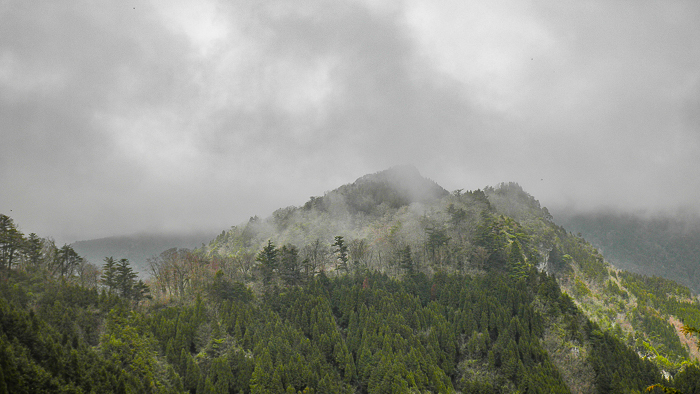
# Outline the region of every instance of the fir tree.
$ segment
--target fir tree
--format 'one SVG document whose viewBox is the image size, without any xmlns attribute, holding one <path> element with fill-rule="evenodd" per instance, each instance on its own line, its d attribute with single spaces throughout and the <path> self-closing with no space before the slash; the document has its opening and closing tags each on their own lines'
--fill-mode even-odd
<svg viewBox="0 0 700 394">
<path fill-rule="evenodd" d="M 113 257 L 105 257 L 104 262 L 101 278 L 102 284 L 107 287 L 109 293 L 111 293 L 115 290 L 117 286 L 116 277 L 116 264 Z"/>
<path fill-rule="evenodd" d="M 122 258 L 117 263 L 115 270 L 115 286 L 118 292 L 122 297 L 127 298 L 132 298 L 132 293 L 137 275 L 132 269 L 128 259 Z"/>
<path fill-rule="evenodd" d="M 348 248 L 342 236 L 336 236 L 333 246 L 337 248 L 333 252 L 337 254 L 337 260 L 336 269 L 339 271 L 349 272 L 348 259 L 349 261 L 348 252 Z"/>
<path fill-rule="evenodd" d="M 259 268 L 262 275 L 263 283 L 266 285 L 270 284 L 278 270 L 278 250 L 270 239 L 267 245 L 257 254 L 256 259 L 259 263 Z"/>
</svg>

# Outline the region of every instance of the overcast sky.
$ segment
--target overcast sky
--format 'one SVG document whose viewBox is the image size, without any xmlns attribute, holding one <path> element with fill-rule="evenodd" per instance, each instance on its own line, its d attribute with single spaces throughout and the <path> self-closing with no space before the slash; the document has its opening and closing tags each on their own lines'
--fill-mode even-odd
<svg viewBox="0 0 700 394">
<path fill-rule="evenodd" d="M 400 164 L 412 164 L 448 190 L 477 188 L 515 180 L 545 206 L 572 205 L 577 209 L 612 208 L 653 211 L 699 210 L 700 204 L 700 1 L 373 1 L 126 1 L 0 0 L 0 213 L 11 215 L 23 230 L 65 242 L 146 231 L 224 230 L 254 215 L 267 216 L 276 208 L 300 204 L 361 176 Z"/>
</svg>

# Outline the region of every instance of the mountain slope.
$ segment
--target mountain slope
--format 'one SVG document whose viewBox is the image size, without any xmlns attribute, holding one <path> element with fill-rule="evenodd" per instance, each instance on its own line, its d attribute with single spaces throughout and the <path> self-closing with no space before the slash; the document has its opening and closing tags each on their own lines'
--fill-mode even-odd
<svg viewBox="0 0 700 394">
<path fill-rule="evenodd" d="M 471 192 L 440 193 L 431 199 L 411 202 L 394 199 L 396 192 L 373 194 L 372 190 L 386 190 L 386 184 L 371 175 L 365 183 L 358 181 L 311 200 L 301 208 L 291 207 L 278 211 L 266 220 L 257 219 L 222 234 L 205 248 L 207 255 L 231 261 L 231 270 L 224 274 L 238 280 L 249 280 L 257 277 L 255 255 L 265 244 L 298 247 L 300 260 L 310 263 L 305 269 L 335 275 L 372 270 L 398 277 L 417 271 L 431 276 L 441 272 L 464 273 L 475 275 L 485 272 L 500 272 L 516 280 L 524 280 L 535 267 L 554 276 L 585 316 L 579 319 L 575 326 L 595 324 L 597 328 L 571 336 L 560 329 L 561 322 L 572 318 L 552 317 L 542 340 L 553 362 L 562 373 L 578 371 L 569 376 L 569 387 L 597 391 L 605 384 L 601 381 L 587 386 L 575 376 L 599 376 L 604 370 L 590 358 L 596 344 L 601 341 L 633 350 L 636 358 L 651 360 L 666 373 L 676 374 L 697 350 L 673 325 L 674 320 L 696 325 L 700 307 L 687 289 L 672 282 L 662 282 L 615 270 L 594 247 L 556 224 L 546 208 L 516 184 L 510 183 Z M 331 244 L 336 236 L 344 237 L 348 250 L 347 264 L 339 260 L 338 247 Z M 370 202 L 366 205 L 355 203 L 360 197 Z M 585 358 L 561 356 L 572 352 Z M 375 199 L 376 195 L 392 197 Z"/>
<path fill-rule="evenodd" d="M 556 214 L 557 220 L 573 232 L 580 233 L 593 244 L 604 252 L 605 256 L 617 266 L 623 269 L 647 275 L 655 275 L 670 279 L 689 287 L 696 293 L 700 293 L 700 218 L 696 215 L 670 216 L 649 216 L 609 212 L 571 213 L 564 211 Z"/>
</svg>

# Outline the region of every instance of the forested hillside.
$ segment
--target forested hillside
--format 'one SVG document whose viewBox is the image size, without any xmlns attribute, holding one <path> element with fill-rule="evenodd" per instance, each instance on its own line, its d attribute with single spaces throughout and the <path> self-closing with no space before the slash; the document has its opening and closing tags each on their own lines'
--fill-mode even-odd
<svg viewBox="0 0 700 394">
<path fill-rule="evenodd" d="M 143 284 L 123 256 L 105 259 L 100 271 L 76 257 L 66 264 L 65 253 L 45 239 L 24 235 L 11 219 L 3 215 L 0 320 L 0 392 L 28 392 L 351 393 L 640 393 L 655 383 L 690 393 L 700 392 L 694 332 L 680 333 L 683 325 L 700 327 L 700 307 L 693 293 L 672 281 L 619 271 L 608 264 L 594 247 L 555 224 L 549 212 L 515 183 L 480 190 L 448 192 L 406 166 L 368 175 L 297 207 L 283 208 L 265 220 L 255 217 L 222 233 L 200 250 L 169 249 L 149 261 L 150 280 Z"/>
</svg>

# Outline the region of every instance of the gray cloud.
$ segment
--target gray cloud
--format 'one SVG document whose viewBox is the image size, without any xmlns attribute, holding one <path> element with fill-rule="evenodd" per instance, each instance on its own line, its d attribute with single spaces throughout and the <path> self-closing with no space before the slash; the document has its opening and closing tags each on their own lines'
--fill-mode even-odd
<svg viewBox="0 0 700 394">
<path fill-rule="evenodd" d="M 0 7 L 0 183 L 0 211 L 11 212 L 23 229 L 67 241 L 148 230 L 177 231 L 226 228 L 256 214 L 264 215 L 281 206 L 302 204 L 307 198 L 395 164 L 410 163 L 448 189 L 477 188 L 503 181 L 517 181 L 546 205 L 574 204 L 579 210 L 600 207 L 656 210 L 696 209 L 700 183 L 695 173 L 700 164 L 700 42 L 700 7 L 693 2 L 650 2 L 633 6 L 604 2 L 568 3 L 501 1 L 487 4 L 426 2 L 415 0 L 388 7 L 370 2 L 202 2 L 177 4 L 154 1 L 113 2 L 97 6 L 89 2 L 10 2 Z"/>
</svg>

